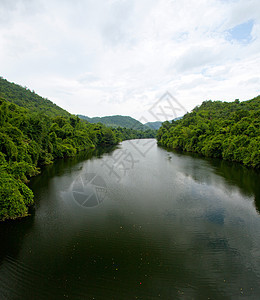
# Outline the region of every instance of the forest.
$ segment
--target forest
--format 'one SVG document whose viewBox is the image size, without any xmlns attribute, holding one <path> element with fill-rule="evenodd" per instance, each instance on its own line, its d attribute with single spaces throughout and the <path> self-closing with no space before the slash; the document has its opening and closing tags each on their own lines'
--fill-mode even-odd
<svg viewBox="0 0 260 300">
<path fill-rule="evenodd" d="M 82 120 L 78 117 L 70 114 L 50 101 L 39 96 L 34 92 L 28 89 L 7 81 L 1 78 L 0 83 L 0 187 L 0 221 L 28 216 L 30 206 L 32 206 L 34 196 L 32 191 L 28 188 L 27 184 L 30 178 L 40 173 L 41 167 L 52 163 L 57 159 L 75 156 L 78 152 L 97 147 L 104 147 L 117 144 L 123 140 L 139 138 L 148 138 L 155 137 L 155 131 L 151 130 L 144 131 L 125 128 L 110 128 L 100 123 L 92 124 L 86 121 Z"/>
<path fill-rule="evenodd" d="M 232 102 L 210 101 L 204 101 L 200 106 L 195 107 L 191 113 L 187 113 L 182 119 L 175 121 L 163 123 L 157 134 L 158 145 L 177 150 L 198 153 L 204 156 L 224 159 L 230 161 L 241 163 L 246 166 L 260 169 L 260 96 L 251 100 L 240 102 L 238 99 Z"/>
</svg>

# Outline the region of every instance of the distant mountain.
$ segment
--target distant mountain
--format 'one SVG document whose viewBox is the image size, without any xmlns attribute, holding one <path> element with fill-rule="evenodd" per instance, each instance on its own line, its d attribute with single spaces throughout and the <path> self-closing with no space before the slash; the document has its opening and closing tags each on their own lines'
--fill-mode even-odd
<svg viewBox="0 0 260 300">
<path fill-rule="evenodd" d="M 91 118 L 87 116 L 82 115 L 78 115 L 78 117 L 91 123 L 101 123 L 111 127 L 122 127 L 144 131 L 150 129 L 154 130 L 158 130 L 161 126 L 163 122 L 160 121 L 150 122 L 143 124 L 137 120 L 129 116 L 116 115 L 112 116 L 99 117 L 95 117 Z M 183 117 L 179 117 L 174 119 L 174 121 L 181 119 Z"/>
<path fill-rule="evenodd" d="M 161 126 L 163 122 L 157 121 L 153 122 L 149 122 L 144 124 L 146 126 L 150 127 L 151 129 L 158 130 Z M 183 116 L 179 117 L 176 118 L 172 120 L 175 121 L 179 120 L 183 118 Z"/>
<path fill-rule="evenodd" d="M 183 116 L 179 117 L 176 118 L 172 120 L 174 121 L 177 121 L 183 118 Z"/>
<path fill-rule="evenodd" d="M 157 130 L 161 127 L 162 123 L 163 122 L 157 121 L 153 122 L 149 122 L 144 124 L 146 126 L 147 126 L 152 129 Z"/>
<path fill-rule="evenodd" d="M 70 116 L 70 113 L 55 104 L 49 100 L 38 95 L 33 91 L 32 91 L 27 88 L 14 83 L 12 83 L 0 77 L 0 96 L 8 101 L 18 105 L 18 106 L 26 108 L 30 110 L 30 112 L 42 112 L 51 117 L 58 116 Z"/>
<path fill-rule="evenodd" d="M 78 115 L 78 117 L 91 123 L 101 123 L 111 127 L 123 127 L 137 130 L 141 130 L 143 131 L 151 129 L 151 127 L 142 124 L 142 123 L 135 119 L 129 116 L 123 116 L 119 115 L 100 117 L 95 117 L 91 118 L 86 116 L 80 115 Z"/>
</svg>

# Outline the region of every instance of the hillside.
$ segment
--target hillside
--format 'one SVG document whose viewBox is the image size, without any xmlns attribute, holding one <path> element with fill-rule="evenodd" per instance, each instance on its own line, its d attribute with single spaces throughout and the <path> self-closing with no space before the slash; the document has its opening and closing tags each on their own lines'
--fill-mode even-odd
<svg viewBox="0 0 260 300">
<path fill-rule="evenodd" d="M 57 116 L 58 115 L 67 117 L 71 115 L 68 112 L 55 104 L 49 100 L 38 95 L 33 91 L 14 83 L 12 83 L 0 77 L 0 97 L 21 107 L 28 108 L 30 112 L 34 112 L 43 113 L 51 117 Z"/>
<path fill-rule="evenodd" d="M 129 116 L 123 116 L 119 115 L 100 117 L 95 117 L 91 118 L 86 116 L 80 115 L 77 116 L 80 118 L 86 120 L 91 123 L 101 123 L 107 126 L 112 127 L 120 127 L 144 131 L 150 129 L 149 127 L 142 124 L 142 123 L 135 119 Z"/>
<path fill-rule="evenodd" d="M 240 102 L 236 100 L 233 102 L 209 101 L 203 102 L 201 106 L 194 108 L 192 112 L 185 115 L 181 120 L 171 122 L 164 122 L 158 132 L 157 136 L 158 144 L 167 148 L 199 153 L 205 156 L 210 157 L 222 158 L 231 161 L 238 162 L 251 167 L 260 168 L 260 96 L 251 100 Z"/>
</svg>

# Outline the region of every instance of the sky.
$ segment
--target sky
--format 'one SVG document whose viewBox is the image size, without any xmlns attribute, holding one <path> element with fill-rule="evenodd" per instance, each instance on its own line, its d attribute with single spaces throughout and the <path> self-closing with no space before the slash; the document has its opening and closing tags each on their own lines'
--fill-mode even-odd
<svg viewBox="0 0 260 300">
<path fill-rule="evenodd" d="M 260 0 L 80 0 L 0 0 L 0 76 L 18 84 L 25 86 L 74 114 L 80 114 L 88 116 L 129 115 L 143 122 L 150 121 L 161 121 L 182 115 L 206 100 L 215 100 L 232 101 L 236 99 L 247 100 L 260 95 Z"/>
</svg>

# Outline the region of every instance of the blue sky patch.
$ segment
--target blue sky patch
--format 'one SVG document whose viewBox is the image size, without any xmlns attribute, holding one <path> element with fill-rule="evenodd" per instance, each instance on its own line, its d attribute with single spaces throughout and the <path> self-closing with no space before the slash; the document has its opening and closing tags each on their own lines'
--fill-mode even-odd
<svg viewBox="0 0 260 300">
<path fill-rule="evenodd" d="M 228 32 L 228 36 L 227 39 L 230 40 L 235 40 L 242 43 L 249 43 L 252 39 L 251 33 L 254 23 L 253 19 L 238 25 L 227 31 Z"/>
</svg>

